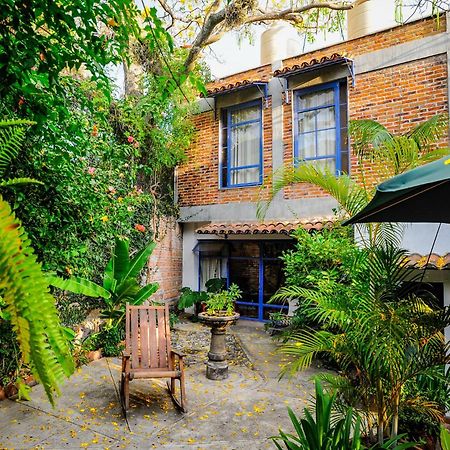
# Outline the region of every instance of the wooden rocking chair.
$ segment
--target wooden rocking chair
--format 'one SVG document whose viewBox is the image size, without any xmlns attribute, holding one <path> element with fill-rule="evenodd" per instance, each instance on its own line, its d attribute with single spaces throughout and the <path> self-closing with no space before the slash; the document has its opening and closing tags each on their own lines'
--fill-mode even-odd
<svg viewBox="0 0 450 450">
<path fill-rule="evenodd" d="M 136 378 L 170 378 L 170 385 L 167 381 L 168 389 L 173 401 L 183 412 L 187 411 L 183 355 L 171 349 L 169 318 L 169 306 L 133 306 L 126 304 L 126 347 L 122 357 L 122 374 L 120 392 L 122 402 L 125 412 L 129 409 L 129 382 Z M 180 401 L 175 397 L 175 380 L 179 380 L 180 386 Z"/>
</svg>

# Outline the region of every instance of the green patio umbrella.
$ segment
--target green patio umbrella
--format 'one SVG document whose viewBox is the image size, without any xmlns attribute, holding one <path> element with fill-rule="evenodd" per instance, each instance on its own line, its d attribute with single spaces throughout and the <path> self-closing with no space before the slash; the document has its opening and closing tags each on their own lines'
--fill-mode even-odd
<svg viewBox="0 0 450 450">
<path fill-rule="evenodd" d="M 411 170 L 390 179 L 377 186 L 375 195 L 368 205 L 360 212 L 343 223 L 345 225 L 358 223 L 379 222 L 423 222 L 450 223 L 450 157 L 447 156 L 436 161 Z"/>
</svg>

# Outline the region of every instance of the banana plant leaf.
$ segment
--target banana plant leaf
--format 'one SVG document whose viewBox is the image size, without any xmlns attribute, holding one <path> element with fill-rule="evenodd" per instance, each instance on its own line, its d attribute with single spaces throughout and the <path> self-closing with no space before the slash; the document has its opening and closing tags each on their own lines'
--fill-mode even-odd
<svg viewBox="0 0 450 450">
<path fill-rule="evenodd" d="M 131 302 L 134 305 L 140 305 L 143 303 L 152 295 L 157 291 L 159 287 L 158 283 L 153 283 L 144 287 L 136 294 Z"/>
<path fill-rule="evenodd" d="M 127 239 L 115 238 L 115 245 L 114 254 L 112 260 L 112 264 L 113 276 L 119 285 L 121 282 L 129 277 L 127 274 L 130 265 L 129 254 L 129 243 Z"/>
<path fill-rule="evenodd" d="M 139 251 L 134 258 L 130 261 L 127 273 L 125 274 L 124 279 L 132 277 L 134 278 L 138 276 L 141 271 L 144 267 L 153 251 L 156 246 L 156 242 L 151 242 L 148 246 Z"/>
<path fill-rule="evenodd" d="M 438 160 L 411 170 L 390 179 L 377 186 L 375 196 L 364 209 L 342 224 L 346 225 L 358 223 L 378 222 L 433 223 L 450 223 L 450 208 L 446 207 L 450 194 L 450 158 L 447 156 Z"/>
<path fill-rule="evenodd" d="M 100 297 L 105 299 L 109 299 L 112 295 L 107 290 L 95 283 L 83 278 L 78 277 L 74 277 L 67 279 L 61 278 L 54 274 L 47 273 L 45 276 L 47 280 L 49 285 L 56 287 L 62 290 L 66 290 L 76 294 L 81 294 L 90 297 Z"/>
</svg>

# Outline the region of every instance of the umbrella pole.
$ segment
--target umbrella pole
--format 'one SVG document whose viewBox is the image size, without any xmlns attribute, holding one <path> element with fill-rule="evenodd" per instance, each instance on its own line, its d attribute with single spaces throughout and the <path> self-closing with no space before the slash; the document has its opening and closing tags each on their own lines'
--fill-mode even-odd
<svg viewBox="0 0 450 450">
<path fill-rule="evenodd" d="M 425 276 L 426 270 L 427 272 L 429 262 L 431 257 L 431 255 L 434 249 L 435 244 L 437 240 L 438 235 L 440 231 L 442 223 L 439 223 L 439 225 L 436 232 L 431 248 L 425 265 L 424 271 L 423 271 L 420 283 L 422 284 Z"/>
</svg>

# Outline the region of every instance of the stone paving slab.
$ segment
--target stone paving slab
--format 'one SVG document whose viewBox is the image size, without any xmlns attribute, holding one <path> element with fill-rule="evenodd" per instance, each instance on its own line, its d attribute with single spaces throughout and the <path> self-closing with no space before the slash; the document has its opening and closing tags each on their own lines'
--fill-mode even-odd
<svg viewBox="0 0 450 450">
<path fill-rule="evenodd" d="M 0 401 L 0 449 L 46 449 L 111 448 L 251 450 L 275 449 L 274 445 L 266 438 L 277 433 L 279 426 L 287 431 L 291 430 L 287 409 L 287 405 L 300 412 L 308 401 L 313 391 L 313 384 L 309 378 L 319 370 L 312 369 L 289 379 L 278 380 L 282 356 L 276 352 L 276 344 L 263 330 L 261 324 L 241 321 L 231 330 L 240 340 L 254 365 L 254 370 L 245 366 L 231 366 L 229 379 L 222 381 L 206 380 L 204 364 L 195 364 L 186 369 L 189 412 L 183 415 L 176 410 L 167 392 L 165 380 L 135 380 L 130 383 L 130 410 L 125 421 L 118 398 L 118 385 L 120 374 L 120 361 L 116 358 L 103 358 L 79 369 L 62 388 L 63 393 L 54 409 L 50 406 L 40 385 L 32 388 L 32 402 Z M 199 324 L 181 324 L 185 328 L 198 329 Z"/>
</svg>

